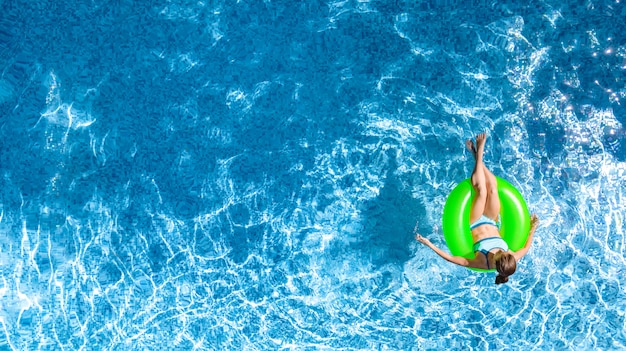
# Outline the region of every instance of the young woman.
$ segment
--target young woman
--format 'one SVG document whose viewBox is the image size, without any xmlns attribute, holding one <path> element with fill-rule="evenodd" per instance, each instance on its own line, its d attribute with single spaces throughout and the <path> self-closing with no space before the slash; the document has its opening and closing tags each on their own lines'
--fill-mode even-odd
<svg viewBox="0 0 626 351">
<path fill-rule="evenodd" d="M 483 161 L 484 148 L 487 136 L 484 132 L 476 136 L 476 146 L 471 139 L 466 142 L 466 147 L 474 154 L 475 166 L 471 178 L 471 182 L 476 194 L 470 211 L 470 228 L 474 246 L 475 257 L 471 259 L 457 256 L 452 256 L 438 248 L 427 239 L 417 234 L 416 239 L 430 248 L 443 258 L 448 261 L 461 266 L 482 269 L 496 269 L 498 273 L 495 283 L 499 284 L 508 282 L 508 277 L 516 271 L 516 264 L 528 251 L 532 243 L 533 236 L 538 224 L 538 218 L 534 213 L 531 217 L 531 228 L 526 244 L 518 251 L 509 250 L 507 243 L 500 237 L 499 226 L 500 200 L 498 194 L 496 178 L 486 167 Z"/>
</svg>

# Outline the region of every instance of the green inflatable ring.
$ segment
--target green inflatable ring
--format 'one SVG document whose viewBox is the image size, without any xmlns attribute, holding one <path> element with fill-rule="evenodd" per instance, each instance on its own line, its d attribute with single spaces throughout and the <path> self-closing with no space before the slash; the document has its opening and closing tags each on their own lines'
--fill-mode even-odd
<svg viewBox="0 0 626 351">
<path fill-rule="evenodd" d="M 444 223 L 442 227 L 446 243 L 452 255 L 471 259 L 475 257 L 473 250 L 473 241 L 470 229 L 470 211 L 474 196 L 474 192 L 470 179 L 466 179 L 455 187 L 449 195 L 444 206 L 442 219 Z M 508 245 L 510 250 L 517 251 L 525 245 L 530 231 L 530 215 L 526 204 L 520 193 L 512 184 L 496 176 L 499 196 L 501 203 L 501 209 L 500 213 L 501 225 L 500 233 L 503 239 Z M 471 269 L 485 272 L 489 270 Z"/>
</svg>

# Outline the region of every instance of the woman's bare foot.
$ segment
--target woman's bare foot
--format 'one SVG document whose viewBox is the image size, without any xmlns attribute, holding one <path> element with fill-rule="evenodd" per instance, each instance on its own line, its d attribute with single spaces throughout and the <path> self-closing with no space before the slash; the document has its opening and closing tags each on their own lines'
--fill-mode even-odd
<svg viewBox="0 0 626 351">
<path fill-rule="evenodd" d="M 482 157 L 484 152 L 484 148 L 486 141 L 487 136 L 486 133 L 481 133 L 476 136 L 476 152 L 475 156 L 482 159 Z"/>
<path fill-rule="evenodd" d="M 474 143 L 472 139 L 468 139 L 465 144 L 468 150 L 471 152 L 475 159 L 476 155 L 476 149 Z"/>
</svg>

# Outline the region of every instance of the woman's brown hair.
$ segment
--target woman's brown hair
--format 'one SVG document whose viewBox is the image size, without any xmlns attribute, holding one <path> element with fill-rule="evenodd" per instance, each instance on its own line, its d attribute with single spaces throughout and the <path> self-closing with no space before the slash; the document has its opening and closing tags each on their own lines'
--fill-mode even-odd
<svg viewBox="0 0 626 351">
<path fill-rule="evenodd" d="M 495 263 L 495 267 L 498 273 L 499 273 L 496 277 L 495 284 L 500 284 L 508 282 L 508 277 L 513 274 L 516 270 L 516 261 L 514 256 L 510 253 L 501 251 L 501 252 L 496 253 L 494 259 Z"/>
</svg>

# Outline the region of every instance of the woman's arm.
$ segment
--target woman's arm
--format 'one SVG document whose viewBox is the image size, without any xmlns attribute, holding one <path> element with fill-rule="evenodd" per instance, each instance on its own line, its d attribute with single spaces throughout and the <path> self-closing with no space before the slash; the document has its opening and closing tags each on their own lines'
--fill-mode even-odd
<svg viewBox="0 0 626 351">
<path fill-rule="evenodd" d="M 531 226 L 530 230 L 529 235 L 525 244 L 521 249 L 516 252 L 513 253 L 514 257 L 515 257 L 516 261 L 518 261 L 527 254 L 532 244 L 533 239 L 535 231 L 539 223 L 539 220 L 536 214 L 532 214 L 534 215 L 531 215 Z"/>
<path fill-rule="evenodd" d="M 421 236 L 419 233 L 415 236 L 416 240 L 432 249 L 436 253 L 441 257 L 447 261 L 461 266 L 466 267 L 470 266 L 471 261 L 463 257 L 457 256 L 453 256 L 443 251 L 430 242 L 430 240 Z"/>
</svg>

